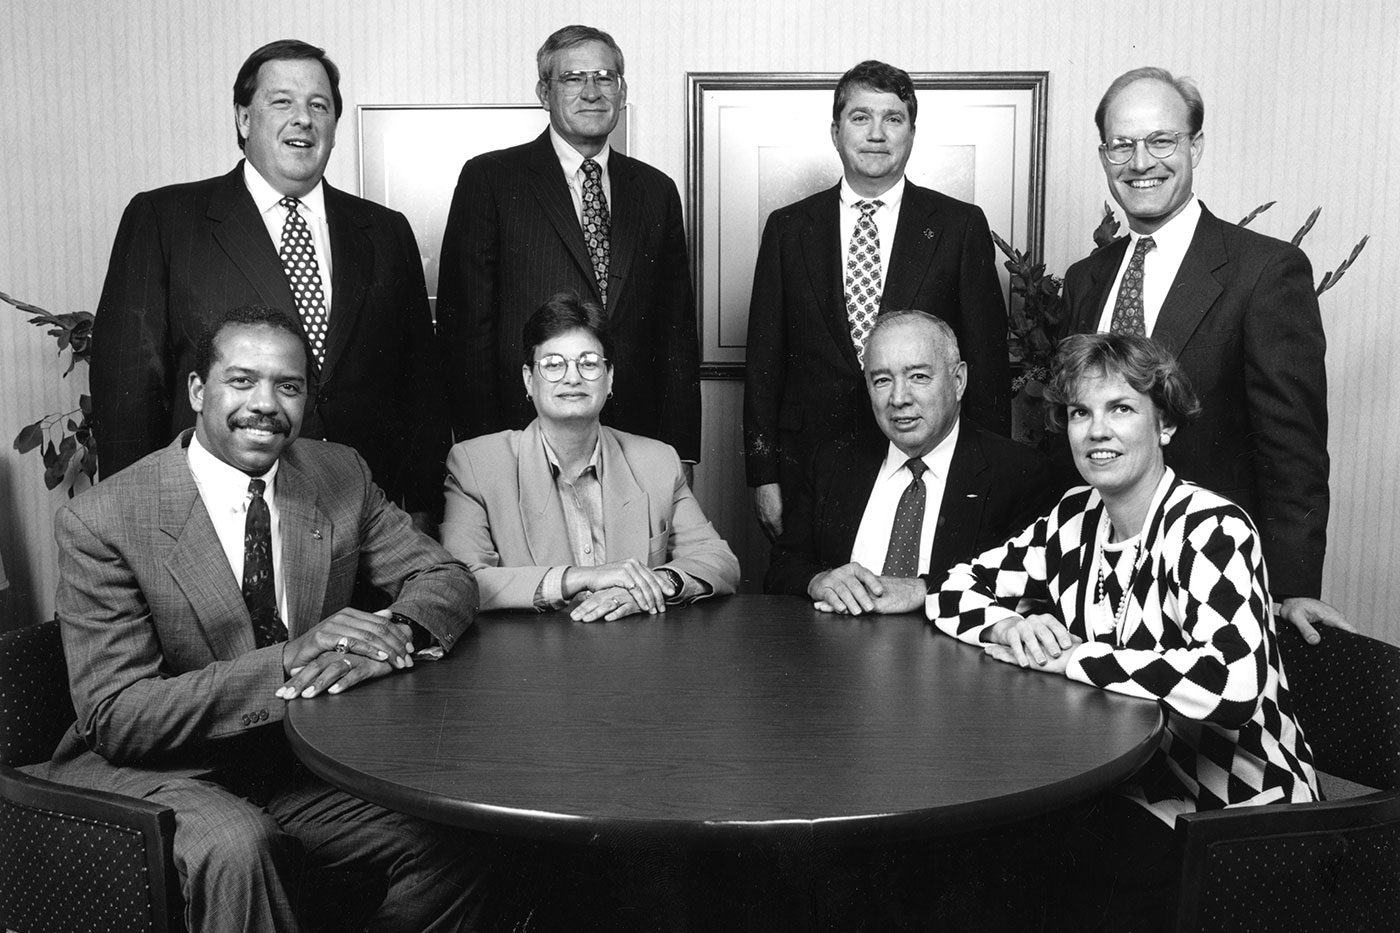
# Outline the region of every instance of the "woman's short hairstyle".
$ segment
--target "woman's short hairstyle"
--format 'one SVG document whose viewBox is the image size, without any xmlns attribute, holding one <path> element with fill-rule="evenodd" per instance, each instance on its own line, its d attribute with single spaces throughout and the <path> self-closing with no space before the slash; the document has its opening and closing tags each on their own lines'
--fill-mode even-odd
<svg viewBox="0 0 1400 933">
<path fill-rule="evenodd" d="M 524 364 L 528 369 L 534 362 L 536 349 L 545 342 L 573 330 L 585 330 L 597 339 L 611 369 L 614 349 L 613 337 L 607 316 L 600 305 L 573 292 L 560 292 L 547 299 L 528 319 L 522 331 L 522 345 L 525 351 Z"/>
<path fill-rule="evenodd" d="M 1201 410 L 1197 397 L 1176 359 L 1161 345 L 1145 337 L 1106 333 L 1071 335 L 1060 342 L 1052 366 L 1052 379 L 1044 394 L 1051 404 L 1050 415 L 1057 427 L 1065 428 L 1066 407 L 1074 401 L 1084 380 L 1118 375 L 1134 389 L 1150 398 L 1168 426 L 1181 426 L 1193 420 Z"/>
</svg>

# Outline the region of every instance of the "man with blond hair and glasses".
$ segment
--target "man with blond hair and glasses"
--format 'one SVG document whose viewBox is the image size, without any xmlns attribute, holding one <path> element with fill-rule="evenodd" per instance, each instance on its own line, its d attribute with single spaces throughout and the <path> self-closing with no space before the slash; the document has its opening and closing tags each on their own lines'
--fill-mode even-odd
<svg viewBox="0 0 1400 933">
<path fill-rule="evenodd" d="M 525 320 L 552 294 L 571 290 L 604 307 L 617 341 L 615 396 L 601 412 L 605 425 L 669 442 L 686 462 L 699 461 L 700 413 L 697 330 L 679 195 L 674 182 L 658 170 L 612 149 L 607 141 L 627 105 L 624 54 L 608 32 L 574 24 L 555 31 L 539 49 L 537 96 L 550 115 L 550 127 L 531 143 L 475 157 L 464 165 L 452 202 L 443 241 L 437 319 L 446 356 L 452 420 L 458 441 L 507 428 L 522 428 L 535 416 L 511 363 L 521 357 L 520 337 Z"/>
</svg>

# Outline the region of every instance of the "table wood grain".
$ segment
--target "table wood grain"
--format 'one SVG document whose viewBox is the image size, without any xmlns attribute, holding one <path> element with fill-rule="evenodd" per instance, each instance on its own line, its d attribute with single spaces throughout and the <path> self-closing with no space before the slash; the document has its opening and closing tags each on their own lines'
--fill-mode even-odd
<svg viewBox="0 0 1400 933">
<path fill-rule="evenodd" d="M 876 841 L 944 835 L 1015 820 L 1084 799 L 1113 786 L 1147 762 L 1164 723 L 1157 705 L 996 662 L 936 631 L 918 615 L 849 618 L 818 613 L 798 598 L 741 595 L 605 624 L 571 623 L 565 614 L 485 614 L 448 657 L 330 696 L 290 703 L 285 728 L 298 754 L 314 773 L 366 799 L 438 822 L 521 837 L 581 842 L 659 839 L 697 846 L 742 844 L 796 829 L 834 841 Z"/>
</svg>

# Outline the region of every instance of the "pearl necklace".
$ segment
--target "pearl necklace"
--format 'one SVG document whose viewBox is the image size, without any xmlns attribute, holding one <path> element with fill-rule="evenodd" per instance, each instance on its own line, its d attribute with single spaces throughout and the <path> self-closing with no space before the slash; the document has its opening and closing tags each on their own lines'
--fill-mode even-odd
<svg viewBox="0 0 1400 933">
<path fill-rule="evenodd" d="M 1094 598 L 1095 603 L 1105 604 L 1114 619 L 1114 633 L 1121 640 L 1129 602 L 1141 564 L 1142 552 L 1142 543 L 1140 534 L 1134 548 L 1131 569 L 1124 585 L 1122 595 L 1116 608 L 1112 604 L 1106 589 L 1104 569 L 1107 563 L 1105 545 L 1111 532 L 1111 523 L 1105 510 L 1100 526 L 1097 550 L 1097 579 Z"/>
</svg>

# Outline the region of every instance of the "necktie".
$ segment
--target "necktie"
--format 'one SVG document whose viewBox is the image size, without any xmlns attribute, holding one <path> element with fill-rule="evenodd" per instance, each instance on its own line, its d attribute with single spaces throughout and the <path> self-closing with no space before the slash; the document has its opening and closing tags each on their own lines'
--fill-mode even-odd
<svg viewBox="0 0 1400 933">
<path fill-rule="evenodd" d="M 245 525 L 245 544 L 242 591 L 252 622 L 256 646 L 260 648 L 285 641 L 288 634 L 278 615 L 273 572 L 270 511 L 264 496 L 265 480 L 254 478 L 249 483 L 250 498 Z"/>
<path fill-rule="evenodd" d="M 582 165 L 584 176 L 582 192 L 582 227 L 586 247 L 592 262 L 603 306 L 606 306 L 607 298 L 609 263 L 610 217 L 608 205 L 601 183 L 601 166 L 592 159 L 585 159 Z"/>
<path fill-rule="evenodd" d="M 877 316 L 883 289 L 878 226 L 874 223 L 874 215 L 884 202 L 860 200 L 854 204 L 861 212 L 849 243 L 845 276 L 845 293 L 849 326 L 858 358 L 862 364 L 865 342 Z"/>
<path fill-rule="evenodd" d="M 1146 253 L 1155 247 L 1155 242 L 1151 236 L 1139 238 L 1121 283 L 1110 326 L 1110 332 L 1117 334 L 1146 336 L 1143 300 L 1143 283 L 1144 261 Z"/>
<path fill-rule="evenodd" d="M 928 466 L 920 459 L 912 457 L 905 465 L 914 478 L 903 492 L 897 505 L 882 575 L 907 578 L 917 576 L 919 571 L 918 563 L 920 542 L 926 501 L 926 489 L 921 478 Z"/>
<path fill-rule="evenodd" d="M 282 233 L 282 239 L 279 255 L 293 293 L 299 315 L 312 347 L 318 367 L 324 365 L 325 347 L 328 330 L 328 318 L 320 272 L 309 227 L 298 211 L 299 199 L 284 196 L 278 203 L 288 210 Z"/>
</svg>

